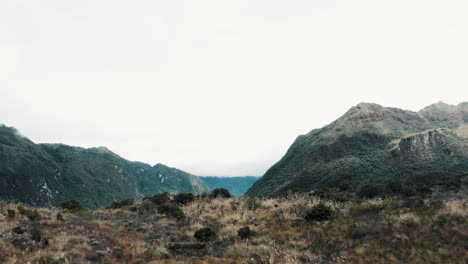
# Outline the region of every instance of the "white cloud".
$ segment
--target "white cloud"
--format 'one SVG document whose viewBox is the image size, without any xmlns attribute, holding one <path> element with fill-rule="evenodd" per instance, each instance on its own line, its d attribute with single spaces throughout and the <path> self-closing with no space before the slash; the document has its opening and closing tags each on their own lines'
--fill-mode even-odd
<svg viewBox="0 0 468 264">
<path fill-rule="evenodd" d="M 161 162 L 199 174 L 260 174 L 282 156 L 297 135 L 327 124 L 361 101 L 367 101 L 414 110 L 441 100 L 452 103 L 468 100 L 468 49 L 468 18 L 465 14 L 468 7 L 467 1 L 398 0 L 392 1 L 307 1 L 303 0 L 219 1 L 28 1 L 1 2 L 0 7 L 0 121 L 17 127 L 27 136 L 38 142 L 62 142 L 74 145 L 91 146 L 105 145 L 125 157 L 152 163 Z"/>
</svg>

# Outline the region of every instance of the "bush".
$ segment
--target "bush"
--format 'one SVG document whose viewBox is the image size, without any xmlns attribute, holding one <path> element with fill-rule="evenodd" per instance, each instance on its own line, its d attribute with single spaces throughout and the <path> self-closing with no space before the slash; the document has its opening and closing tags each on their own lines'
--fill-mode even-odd
<svg viewBox="0 0 468 264">
<path fill-rule="evenodd" d="M 195 197 L 192 193 L 179 193 L 174 196 L 174 202 L 177 204 L 182 205 L 186 205 L 194 201 Z"/>
<path fill-rule="evenodd" d="M 224 188 L 216 188 L 218 189 L 214 189 L 211 193 L 211 197 L 216 198 L 228 198 L 232 197 L 232 196 L 228 190 Z"/>
<path fill-rule="evenodd" d="M 388 182 L 386 186 L 388 190 L 392 192 L 393 193 L 398 194 L 402 192 L 403 190 L 403 186 L 400 182 L 392 181 L 390 182 Z"/>
<path fill-rule="evenodd" d="M 323 221 L 328 220 L 331 218 L 332 212 L 331 208 L 323 204 L 319 204 L 315 206 L 305 215 L 306 222 L 307 221 Z"/>
<path fill-rule="evenodd" d="M 142 200 L 148 200 L 152 202 L 153 204 L 157 205 L 161 205 L 169 202 L 170 201 L 170 197 L 169 193 L 165 192 L 166 193 L 156 194 L 155 195 L 148 197 L 146 197 Z"/>
<path fill-rule="evenodd" d="M 178 220 L 181 220 L 185 218 L 185 216 L 183 212 L 179 207 L 169 204 L 162 204 L 157 207 L 158 213 L 161 214 L 175 218 Z"/>
<path fill-rule="evenodd" d="M 83 207 L 79 201 L 75 200 L 70 200 L 68 201 L 63 202 L 58 206 L 61 208 L 66 210 L 75 212 L 85 210 L 85 208 Z"/>
<path fill-rule="evenodd" d="M 372 184 L 366 184 L 362 186 L 361 187 L 358 192 L 358 196 L 362 197 L 363 198 L 372 198 L 376 197 L 380 195 L 380 191 L 379 191 L 378 187 Z"/>
<path fill-rule="evenodd" d="M 9 219 L 14 219 L 16 215 L 16 212 L 14 210 L 10 209 L 7 210 L 8 218 Z"/>
<path fill-rule="evenodd" d="M 215 239 L 216 239 L 216 233 L 210 228 L 206 227 L 200 229 L 195 232 L 194 236 L 198 241 L 205 242 L 211 241 Z"/>
<path fill-rule="evenodd" d="M 363 204 L 358 204 L 360 205 L 356 205 L 350 208 L 349 213 L 351 216 L 358 217 L 363 216 L 376 215 L 381 212 L 383 208 L 381 205 Z"/>
<path fill-rule="evenodd" d="M 247 227 L 243 227 L 239 229 L 237 233 L 240 238 L 245 239 L 246 239 L 252 236 L 253 235 L 253 231 L 249 228 L 251 227 L 245 226 Z"/>
<path fill-rule="evenodd" d="M 108 207 L 106 208 L 111 209 L 119 209 L 125 207 L 131 206 L 136 202 L 132 199 L 126 199 L 119 202 L 114 202 Z"/>
<path fill-rule="evenodd" d="M 256 197 L 248 197 L 245 201 L 245 203 L 248 209 L 254 211 L 261 207 L 261 204 Z"/>
<path fill-rule="evenodd" d="M 25 207 L 21 206 L 18 206 L 17 208 L 19 213 L 25 216 L 32 221 L 35 221 L 40 219 L 40 215 L 38 211 L 37 210 L 29 209 Z"/>
</svg>

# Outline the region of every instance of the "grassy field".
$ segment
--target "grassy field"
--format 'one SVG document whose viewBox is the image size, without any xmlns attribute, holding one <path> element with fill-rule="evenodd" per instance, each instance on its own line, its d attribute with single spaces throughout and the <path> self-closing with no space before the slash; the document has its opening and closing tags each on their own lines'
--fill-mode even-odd
<svg viewBox="0 0 468 264">
<path fill-rule="evenodd" d="M 117 209 L 87 210 L 36 209 L 5 202 L 0 204 L 0 263 L 319 263 L 468 263 L 468 225 L 466 219 L 468 215 L 466 188 L 456 191 L 434 191 L 431 195 L 395 196 L 383 199 L 362 199 L 348 193 L 337 200 L 336 195 L 290 195 L 286 197 L 270 199 L 246 198 L 199 198 L 176 201 L 173 196 L 140 202 L 116 205 Z"/>
</svg>

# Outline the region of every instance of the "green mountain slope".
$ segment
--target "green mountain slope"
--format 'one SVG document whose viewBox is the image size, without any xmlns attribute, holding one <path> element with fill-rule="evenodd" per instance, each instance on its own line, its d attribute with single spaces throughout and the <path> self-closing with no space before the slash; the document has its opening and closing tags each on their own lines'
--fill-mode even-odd
<svg viewBox="0 0 468 264">
<path fill-rule="evenodd" d="M 260 177 L 249 176 L 237 177 L 223 177 L 207 176 L 205 177 L 200 177 L 209 187 L 212 190 L 218 188 L 224 188 L 228 190 L 232 194 L 236 196 L 242 196 Z"/>
<path fill-rule="evenodd" d="M 209 191 L 208 186 L 197 177 L 182 171 L 159 164 L 152 166 L 139 162 L 131 162 L 123 158 L 103 147 L 86 149 L 59 144 L 36 144 L 28 139 L 23 137 L 13 128 L 0 125 L 0 199 L 13 200 L 39 206 L 51 206 L 65 200 L 76 199 L 91 208 L 95 208 L 105 206 L 112 202 L 129 198 L 137 198 L 163 192 L 189 192 L 198 194 Z"/>
<path fill-rule="evenodd" d="M 467 103 L 451 106 L 441 103 L 429 106 L 418 112 L 407 111 L 395 108 L 383 107 L 376 104 L 361 103 L 351 109 L 341 117 L 323 128 L 314 130 L 305 135 L 299 136 L 282 159 L 267 171 L 265 175 L 248 190 L 247 195 L 267 196 L 284 193 L 289 190 L 306 191 L 323 187 L 337 187 L 344 184 L 354 186 L 369 182 L 380 184 L 390 180 L 398 180 L 407 182 L 432 183 L 448 177 L 460 177 L 468 173 L 468 141 L 464 134 L 464 127 L 468 122 Z"/>
</svg>

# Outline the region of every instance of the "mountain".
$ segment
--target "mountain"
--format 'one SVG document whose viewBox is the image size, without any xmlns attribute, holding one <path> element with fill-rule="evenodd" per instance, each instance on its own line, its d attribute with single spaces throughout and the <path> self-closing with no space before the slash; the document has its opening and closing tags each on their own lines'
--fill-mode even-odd
<svg viewBox="0 0 468 264">
<path fill-rule="evenodd" d="M 224 188 L 228 190 L 232 194 L 235 196 L 241 196 L 260 178 L 258 177 L 251 176 L 229 177 L 204 176 L 206 177 L 200 177 L 208 186 L 212 190 L 218 188 Z"/>
<path fill-rule="evenodd" d="M 104 147 L 92 148 L 87 149 L 59 144 L 36 144 L 30 140 L 20 135 L 16 129 L 0 124 L 0 199 L 13 200 L 37 206 L 52 206 L 66 200 L 77 199 L 89 208 L 96 208 L 108 205 L 113 201 L 117 201 L 129 198 L 138 198 L 162 192 L 189 192 L 199 194 L 209 190 L 207 185 L 197 177 L 177 169 L 160 164 L 153 166 L 139 162 L 131 162 L 121 157 Z"/>
<path fill-rule="evenodd" d="M 441 102 L 427 107 L 418 112 L 409 111 L 367 103 L 362 103 L 353 107 L 337 120 L 322 128 L 313 130 L 307 134 L 298 137 L 281 160 L 269 169 L 264 176 L 248 190 L 247 195 L 265 196 L 284 193 L 290 190 L 309 191 L 315 188 L 334 187 L 345 185 L 355 187 L 364 183 L 382 184 L 395 179 L 403 182 L 432 184 L 438 181 L 460 177 L 468 174 L 468 102 L 453 106 Z"/>
</svg>

